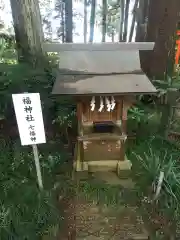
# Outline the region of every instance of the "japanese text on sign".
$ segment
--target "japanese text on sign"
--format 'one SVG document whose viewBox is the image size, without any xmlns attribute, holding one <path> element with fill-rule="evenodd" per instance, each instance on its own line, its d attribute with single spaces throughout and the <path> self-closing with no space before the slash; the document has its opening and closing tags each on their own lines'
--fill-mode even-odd
<svg viewBox="0 0 180 240">
<path fill-rule="evenodd" d="M 23 97 L 23 101 L 25 108 L 24 106 L 24 110 L 26 114 L 26 120 L 29 124 L 29 128 L 28 126 L 29 131 L 29 135 L 32 142 L 35 142 L 36 141 L 36 137 L 35 126 L 30 124 L 30 123 L 34 121 L 34 118 L 32 114 L 33 107 L 31 106 L 31 102 L 32 103 L 30 98 L 28 97 L 24 98 Z"/>
<path fill-rule="evenodd" d="M 45 137 L 43 120 L 41 106 L 39 93 L 28 93 L 26 94 L 14 94 L 12 95 L 16 116 L 17 121 L 22 145 L 28 145 L 35 144 L 44 143 L 46 142 Z"/>
</svg>

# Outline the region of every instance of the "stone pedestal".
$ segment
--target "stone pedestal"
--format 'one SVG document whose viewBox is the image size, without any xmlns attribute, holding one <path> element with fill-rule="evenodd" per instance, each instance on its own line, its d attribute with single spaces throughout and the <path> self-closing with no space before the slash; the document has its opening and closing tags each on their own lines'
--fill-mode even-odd
<svg viewBox="0 0 180 240">
<path fill-rule="evenodd" d="M 117 165 L 117 173 L 120 179 L 121 178 L 129 178 L 131 174 L 131 170 L 132 164 L 130 161 L 131 160 L 127 160 L 127 159 L 123 161 L 119 161 Z"/>
</svg>

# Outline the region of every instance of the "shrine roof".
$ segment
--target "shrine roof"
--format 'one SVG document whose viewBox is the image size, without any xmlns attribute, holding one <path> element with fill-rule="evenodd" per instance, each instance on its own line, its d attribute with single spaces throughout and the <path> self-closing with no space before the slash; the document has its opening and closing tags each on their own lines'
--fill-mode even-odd
<svg viewBox="0 0 180 240">
<path fill-rule="evenodd" d="M 95 76 L 82 75 L 76 76 L 63 76 L 63 80 L 56 80 L 52 93 L 55 94 L 59 94 L 76 95 L 109 94 L 117 95 L 122 94 L 141 94 L 156 93 L 156 89 L 155 88 L 146 76 L 147 75 L 137 74 L 123 74 L 125 75 L 121 75 Z"/>
<path fill-rule="evenodd" d="M 124 43 L 108 44 L 104 43 L 99 45 L 95 44 L 81 44 L 82 47 L 77 46 L 73 48 L 73 43 L 70 49 L 61 50 L 60 54 L 59 69 L 57 75 L 56 81 L 54 85 L 52 93 L 55 94 L 79 95 L 110 94 L 116 95 L 123 94 L 139 94 L 154 93 L 157 91 L 145 74 L 141 71 L 139 56 L 139 51 L 136 44 L 132 49 L 132 45 Z"/>
</svg>

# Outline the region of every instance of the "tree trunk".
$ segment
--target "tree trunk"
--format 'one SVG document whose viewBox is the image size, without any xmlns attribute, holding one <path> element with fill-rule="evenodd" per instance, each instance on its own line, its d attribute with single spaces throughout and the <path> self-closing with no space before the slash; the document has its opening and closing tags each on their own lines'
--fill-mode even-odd
<svg viewBox="0 0 180 240">
<path fill-rule="evenodd" d="M 125 2 L 124 1 L 126 0 L 120 0 L 120 22 L 119 37 L 119 42 L 122 42 L 123 40 L 123 30 L 124 18 L 125 6 Z"/>
<path fill-rule="evenodd" d="M 167 72 L 172 72 L 174 64 L 175 46 L 175 34 L 179 16 L 180 6 L 180 1 L 178 0 L 171 1 L 167 0 L 150 0 L 147 30 L 146 41 L 150 41 L 155 42 L 154 50 L 147 53 L 141 61 L 143 70 L 147 73 L 149 77 L 155 77 L 158 79 L 163 79 Z"/>
<path fill-rule="evenodd" d="M 130 0 L 126 0 L 125 12 L 124 25 L 123 40 L 125 43 L 127 41 L 127 37 L 128 25 L 129 9 L 130 4 Z"/>
<path fill-rule="evenodd" d="M 15 34 L 17 51 L 18 53 L 18 58 L 19 62 L 23 61 L 29 63 L 34 66 L 40 64 L 42 64 L 42 60 L 44 57 L 42 46 L 43 36 L 42 26 L 39 7 L 38 2 L 37 0 L 10 0 L 12 12 Z"/>
<path fill-rule="evenodd" d="M 114 39 L 115 35 L 114 31 L 112 31 L 111 38 L 112 42 L 114 42 Z"/>
<path fill-rule="evenodd" d="M 61 30 L 62 29 L 61 33 L 62 35 L 61 34 L 62 43 L 66 42 L 65 41 L 65 13 L 64 15 L 65 9 L 65 4 L 66 3 L 62 2 L 62 5 L 60 10 L 61 12 L 60 16 L 61 14 L 61 24 L 60 22 L 61 26 Z"/>
<path fill-rule="evenodd" d="M 87 0 L 84 0 L 84 43 L 87 43 Z"/>
<path fill-rule="evenodd" d="M 132 40 L 133 35 L 135 26 L 136 16 L 137 7 L 139 2 L 139 0 L 135 0 L 133 11 L 133 16 L 131 24 L 130 33 L 129 38 L 129 42 L 133 41 Z"/>
<path fill-rule="evenodd" d="M 106 38 L 107 24 L 107 0 L 103 0 L 103 6 L 102 21 L 102 42 L 106 42 Z"/>
<path fill-rule="evenodd" d="M 139 0 L 139 7 L 136 12 L 137 29 L 136 32 L 136 42 L 143 42 L 145 38 L 146 33 L 145 29 L 146 31 L 147 20 L 148 14 L 149 0 Z"/>
<path fill-rule="evenodd" d="M 72 0 L 64 0 L 65 6 L 65 42 L 73 42 L 73 15 L 72 4 Z"/>
<path fill-rule="evenodd" d="M 90 23 L 90 31 L 89 42 L 93 42 L 94 36 L 94 32 L 95 20 L 95 16 L 96 4 L 96 0 L 92 0 L 91 3 L 91 8 Z"/>
<path fill-rule="evenodd" d="M 161 113 L 161 119 L 160 123 L 161 123 L 159 127 L 159 134 L 164 136 L 165 138 L 167 137 L 169 121 L 169 117 L 171 112 L 171 108 L 173 108 L 169 105 L 171 104 L 167 104 L 167 105 L 162 106 Z"/>
</svg>

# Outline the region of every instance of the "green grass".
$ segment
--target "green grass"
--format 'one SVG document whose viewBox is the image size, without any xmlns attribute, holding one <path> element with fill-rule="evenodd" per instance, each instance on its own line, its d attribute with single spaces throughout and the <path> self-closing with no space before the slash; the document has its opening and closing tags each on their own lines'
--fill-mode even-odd
<svg viewBox="0 0 180 240">
<path fill-rule="evenodd" d="M 122 189 L 121 187 L 114 186 L 108 185 L 102 182 L 96 180 L 92 180 L 92 179 L 87 181 L 81 182 L 79 189 L 79 190 L 86 198 L 87 199 L 96 201 L 99 204 L 104 204 L 108 206 L 116 206 L 121 205 L 122 201 L 122 200 L 120 197 L 120 196 Z"/>
<path fill-rule="evenodd" d="M 22 147 L 18 143 L 14 145 L 13 155 L 5 140 L 1 140 L 0 149 L 0 179 L 1 183 L 0 188 L 0 210 L 1 214 L 0 221 L 0 235 L 1 239 L 13 239 L 24 240 L 22 239 L 38 240 L 40 236 L 44 235 L 50 228 L 59 229 L 61 222 L 62 212 L 58 211 L 56 198 L 57 192 L 57 187 L 59 187 L 60 183 L 57 184 L 57 169 L 67 160 L 67 155 L 61 147 L 60 152 L 50 154 L 41 154 L 40 160 L 43 179 L 44 189 L 42 192 L 38 189 L 35 165 L 31 148 Z"/>
<path fill-rule="evenodd" d="M 133 165 L 133 175 L 136 182 L 136 188 L 140 199 L 143 199 L 143 197 L 147 197 L 151 201 L 152 208 L 156 209 L 158 215 L 162 215 L 161 219 L 166 219 L 172 223 L 174 234 L 176 231 L 176 224 L 179 223 L 180 211 L 180 174 L 179 155 L 180 151 L 175 145 L 168 141 L 160 137 L 150 137 L 150 138 L 139 140 L 136 145 L 132 148 L 128 150 L 128 158 L 132 161 Z M 157 201 L 152 202 L 155 195 L 155 187 L 157 187 L 158 178 L 159 178 L 160 171 L 164 171 L 164 177 L 162 187 L 158 197 Z M 145 202 L 144 212 L 147 216 L 151 214 L 151 212 L 147 212 L 148 207 Z M 163 226 L 165 231 L 167 226 Z"/>
</svg>

